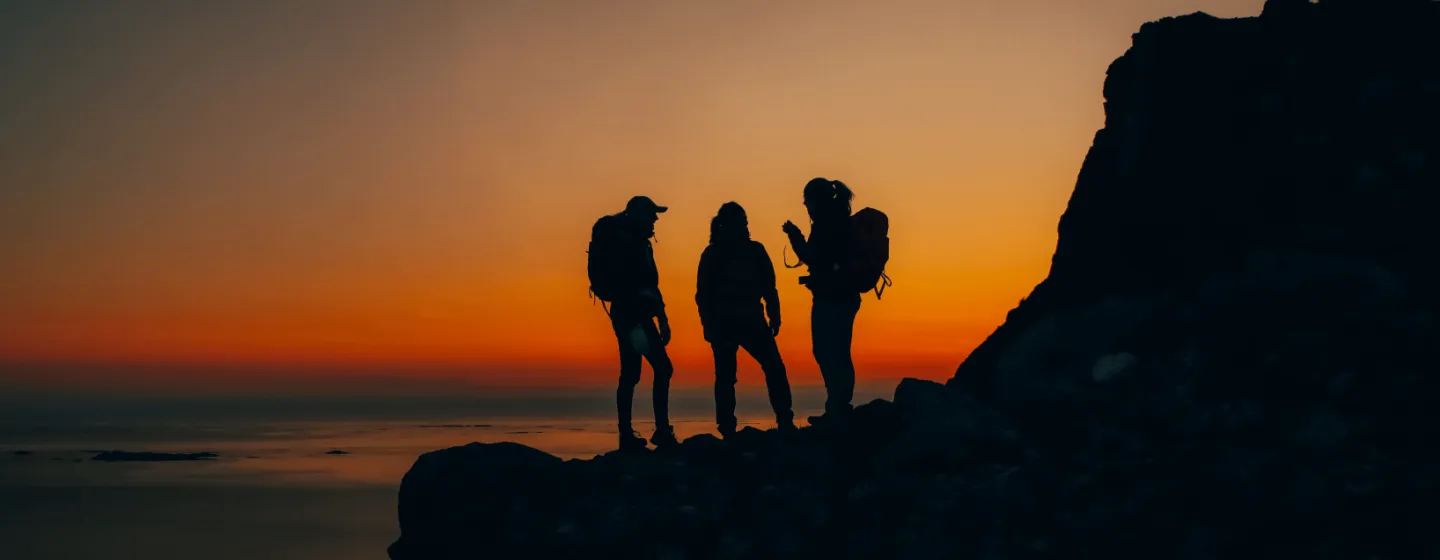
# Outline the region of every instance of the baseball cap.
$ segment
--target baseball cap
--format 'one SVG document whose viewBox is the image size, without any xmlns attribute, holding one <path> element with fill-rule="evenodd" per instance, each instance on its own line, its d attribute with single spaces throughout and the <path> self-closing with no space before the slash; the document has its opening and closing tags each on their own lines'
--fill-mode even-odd
<svg viewBox="0 0 1440 560">
<path fill-rule="evenodd" d="M 635 196 L 629 200 L 626 206 L 626 212 L 644 212 L 663 213 L 667 211 L 668 207 L 658 205 L 647 196 Z"/>
</svg>

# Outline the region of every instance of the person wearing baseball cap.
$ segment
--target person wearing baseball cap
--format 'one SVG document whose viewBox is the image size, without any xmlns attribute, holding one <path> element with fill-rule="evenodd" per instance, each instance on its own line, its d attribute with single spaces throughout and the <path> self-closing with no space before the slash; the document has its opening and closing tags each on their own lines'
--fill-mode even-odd
<svg viewBox="0 0 1440 560">
<path fill-rule="evenodd" d="M 592 292 L 600 299 L 612 304 L 608 311 L 619 348 L 621 369 L 617 391 L 617 409 L 620 449 L 643 449 L 647 443 L 631 425 L 633 394 L 642 372 L 642 358 L 649 362 L 654 375 L 652 398 L 657 428 L 650 441 L 658 448 L 678 444 L 668 420 L 668 389 L 673 367 L 665 349 L 672 335 L 658 283 L 658 273 L 651 242 L 659 215 L 669 210 L 645 196 L 635 196 L 629 200 L 623 212 L 601 218 L 593 227 L 589 253 L 589 272 Z"/>
</svg>

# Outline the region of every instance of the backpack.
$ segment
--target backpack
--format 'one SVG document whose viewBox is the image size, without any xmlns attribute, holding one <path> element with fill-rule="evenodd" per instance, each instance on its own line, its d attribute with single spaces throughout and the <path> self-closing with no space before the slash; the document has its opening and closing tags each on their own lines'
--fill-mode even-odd
<svg viewBox="0 0 1440 560">
<path fill-rule="evenodd" d="M 592 235 L 587 252 L 587 268 L 591 294 L 602 301 L 611 302 L 618 296 L 616 292 L 619 281 L 616 274 L 619 269 L 613 261 L 615 257 L 615 232 L 612 216 L 606 216 L 599 219 L 592 228 Z"/>
<path fill-rule="evenodd" d="M 882 296 L 884 289 L 893 284 L 884 272 L 889 256 L 888 216 L 879 210 L 867 207 L 857 212 L 851 216 L 855 245 L 850 264 L 850 275 L 858 292 L 865 293 L 874 290 L 878 300 Z"/>
</svg>

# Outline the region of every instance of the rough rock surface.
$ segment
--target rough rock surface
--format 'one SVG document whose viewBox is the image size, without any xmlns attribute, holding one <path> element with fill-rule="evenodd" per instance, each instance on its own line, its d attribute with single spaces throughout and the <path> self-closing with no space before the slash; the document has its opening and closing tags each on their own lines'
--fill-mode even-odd
<svg viewBox="0 0 1440 560">
<path fill-rule="evenodd" d="M 1429 529 L 1440 525 L 1440 459 L 1433 438 L 1440 426 L 1437 309 L 1440 167 L 1440 4 L 1422 0 L 1271 0 L 1260 17 L 1228 20 L 1197 14 L 1146 24 L 1108 72 L 1105 128 L 1098 132 L 1061 225 L 1051 272 L 945 385 L 907 379 L 893 399 L 861 406 L 847 428 L 807 429 L 791 439 L 748 429 L 727 442 L 699 435 L 673 450 L 565 461 L 516 444 L 473 445 L 425 454 L 405 478 L 400 493 L 401 538 L 389 550 L 395 560 L 541 557 L 710 558 L 832 557 L 847 558 L 1440 558 Z"/>
</svg>

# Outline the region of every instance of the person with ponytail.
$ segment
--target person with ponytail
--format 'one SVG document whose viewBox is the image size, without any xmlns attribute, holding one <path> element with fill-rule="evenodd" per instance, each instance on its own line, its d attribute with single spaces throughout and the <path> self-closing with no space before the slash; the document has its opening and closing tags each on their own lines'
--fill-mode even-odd
<svg viewBox="0 0 1440 560">
<path fill-rule="evenodd" d="M 808 240 L 798 226 L 788 221 L 781 227 L 799 259 L 807 265 L 809 274 L 799 280 L 813 293 L 811 320 L 812 349 L 826 387 L 827 397 L 824 416 L 809 418 L 812 425 L 833 423 L 842 419 L 851 411 L 855 382 L 855 370 L 851 354 L 854 322 L 862 299 L 848 279 L 846 267 L 856 242 L 851 220 L 851 203 L 855 195 L 843 182 L 816 178 L 808 182 L 803 191 L 803 199 L 812 225 Z"/>
<path fill-rule="evenodd" d="M 759 363 L 764 374 L 770 401 L 780 432 L 794 431 L 791 393 L 784 364 L 775 341 L 781 325 L 780 306 L 773 263 L 761 243 L 751 240 L 746 213 L 738 203 L 730 202 L 721 206 L 710 227 L 710 243 L 702 253 L 697 278 L 696 300 L 706 341 L 711 344 L 715 368 L 714 394 L 718 429 L 725 438 L 734 435 L 737 426 L 735 389 L 738 351 L 742 347 Z"/>
</svg>

